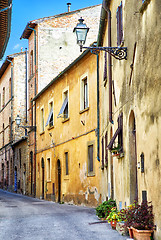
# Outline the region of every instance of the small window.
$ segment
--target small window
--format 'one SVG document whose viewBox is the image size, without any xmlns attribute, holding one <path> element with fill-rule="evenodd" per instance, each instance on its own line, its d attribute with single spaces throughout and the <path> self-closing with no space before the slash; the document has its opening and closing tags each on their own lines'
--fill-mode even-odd
<svg viewBox="0 0 161 240">
<path fill-rule="evenodd" d="M 34 63 L 33 60 L 34 62 L 33 55 L 33 49 L 30 54 L 30 72 L 32 76 L 33 74 Z"/>
<path fill-rule="evenodd" d="M 64 110 L 63 115 L 64 115 L 64 119 L 67 119 L 69 117 L 68 106 L 68 100 Z M 68 99 L 68 92 L 67 90 L 64 94 L 65 99 Z"/>
<path fill-rule="evenodd" d="M 11 77 L 9 80 L 9 98 L 13 97 L 11 95 Z"/>
<path fill-rule="evenodd" d="M 51 180 L 51 176 L 50 171 L 51 173 L 50 166 L 50 158 L 48 158 L 47 161 L 47 180 Z"/>
<path fill-rule="evenodd" d="M 1 102 L 1 93 L 0 96 L 0 111 L 2 107 Z"/>
<path fill-rule="evenodd" d="M 94 170 L 93 165 L 93 145 L 89 145 L 88 148 L 88 172 L 89 174 L 93 173 Z"/>
<path fill-rule="evenodd" d="M 3 106 L 2 107 L 6 106 L 5 105 L 5 87 L 3 87 Z"/>
<path fill-rule="evenodd" d="M 83 95 L 84 99 L 83 97 L 84 103 L 84 108 L 85 110 L 88 106 L 88 89 L 87 78 L 86 78 L 82 81 L 84 82 L 83 86 L 84 84 L 84 95 L 83 93 L 84 97 Z"/>
<path fill-rule="evenodd" d="M 4 147 L 5 137 L 5 131 L 4 122 L 3 124 L 3 145 Z"/>
<path fill-rule="evenodd" d="M 117 20 L 117 45 L 120 46 L 122 42 L 123 38 L 123 26 L 122 11 L 122 1 L 119 7 L 118 5 L 116 16 Z"/>
<path fill-rule="evenodd" d="M 44 109 L 42 107 L 41 112 L 41 132 L 44 132 Z"/>
<path fill-rule="evenodd" d="M 11 140 L 11 117 L 9 117 L 9 137 L 8 135 L 9 139 L 9 143 Z"/>
<path fill-rule="evenodd" d="M 88 81 L 86 76 L 85 78 L 81 79 L 81 85 L 80 98 L 80 102 L 81 100 L 80 105 L 80 109 L 81 111 L 87 108 L 88 108 L 89 105 L 88 100 Z"/>
<path fill-rule="evenodd" d="M 54 125 L 53 120 L 53 102 L 50 102 L 49 105 L 50 110 L 51 114 L 49 121 L 49 127 L 52 127 Z"/>
<path fill-rule="evenodd" d="M 69 175 L 68 162 L 68 152 L 65 152 L 65 161 L 66 171 L 66 175 Z"/>
</svg>

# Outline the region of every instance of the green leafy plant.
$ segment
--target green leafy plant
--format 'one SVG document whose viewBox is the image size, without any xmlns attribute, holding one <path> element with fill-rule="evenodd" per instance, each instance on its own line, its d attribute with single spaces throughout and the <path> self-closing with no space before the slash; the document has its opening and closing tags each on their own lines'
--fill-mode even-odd
<svg viewBox="0 0 161 240">
<path fill-rule="evenodd" d="M 109 214 L 112 208 L 115 207 L 116 207 L 116 202 L 114 200 L 110 199 L 107 201 L 105 201 L 97 207 L 96 208 L 96 215 L 100 218 L 106 218 Z"/>
</svg>

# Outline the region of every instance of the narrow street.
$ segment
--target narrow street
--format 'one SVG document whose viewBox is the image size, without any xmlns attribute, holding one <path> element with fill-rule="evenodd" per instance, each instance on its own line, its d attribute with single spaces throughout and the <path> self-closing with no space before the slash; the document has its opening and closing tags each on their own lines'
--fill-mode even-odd
<svg viewBox="0 0 161 240">
<path fill-rule="evenodd" d="M 28 197 L 21 195 L 10 193 L 0 190 L 0 240 L 10 240 L 12 239 L 16 240 L 20 239 L 27 240 L 45 240 L 52 239 L 57 240 L 62 239 L 67 240 L 71 239 L 76 240 L 88 240 L 92 239 L 99 240 L 111 240 L 109 239 L 117 240 L 126 239 L 129 237 L 123 237 L 118 234 L 117 231 L 112 230 L 108 223 L 100 223 L 95 214 L 95 210 L 91 208 L 77 206 L 64 204 L 60 204 L 52 202 L 44 201 L 33 198 Z"/>
</svg>

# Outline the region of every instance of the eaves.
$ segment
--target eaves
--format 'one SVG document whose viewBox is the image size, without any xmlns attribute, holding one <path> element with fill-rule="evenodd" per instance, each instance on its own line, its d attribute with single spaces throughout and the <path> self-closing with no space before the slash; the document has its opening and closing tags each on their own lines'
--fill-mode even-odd
<svg viewBox="0 0 161 240">
<path fill-rule="evenodd" d="M 60 18 L 58 17 L 68 16 L 73 14 L 78 13 L 83 10 L 84 10 L 96 7 L 96 6 L 100 6 L 100 4 L 92 6 L 91 6 L 84 8 L 73 11 L 67 12 L 52 16 L 42 18 L 38 19 L 28 22 L 20 38 L 20 39 L 25 38 L 23 39 L 28 39 L 30 36 L 32 32 L 32 31 L 29 27 L 33 28 L 33 30 L 36 26 L 38 24 L 46 20 Z"/>
<path fill-rule="evenodd" d="M 105 31 L 107 24 L 107 12 L 104 8 L 103 6 L 105 3 L 107 7 L 110 8 L 110 6 L 111 0 L 103 0 L 101 11 L 100 20 L 98 35 L 97 42 L 97 46 L 102 46 L 103 42 L 103 39 Z"/>
<path fill-rule="evenodd" d="M 4 54 L 9 40 L 11 29 L 11 20 L 12 6 L 4 11 L 0 11 L 0 59 L 2 58 Z M 1 0 L 0 3 L 0 10 L 2 10 L 12 5 L 12 0 Z"/>
</svg>

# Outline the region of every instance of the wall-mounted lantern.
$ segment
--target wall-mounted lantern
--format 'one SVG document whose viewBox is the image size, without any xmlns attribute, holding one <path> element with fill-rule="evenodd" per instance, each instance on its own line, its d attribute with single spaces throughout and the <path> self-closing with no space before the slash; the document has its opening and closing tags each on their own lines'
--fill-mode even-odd
<svg viewBox="0 0 161 240">
<path fill-rule="evenodd" d="M 88 31 L 89 31 L 89 29 L 85 23 L 83 23 L 84 19 L 83 20 L 82 17 L 78 20 L 79 22 L 75 28 L 74 28 L 73 32 L 75 32 L 77 37 L 77 43 L 80 47 L 80 51 L 82 52 L 82 48 L 89 49 L 93 54 L 97 54 L 101 51 L 103 51 L 107 52 L 115 58 L 119 60 L 127 59 L 127 47 L 94 47 L 84 47 L 83 45 L 85 44 Z"/>
<path fill-rule="evenodd" d="M 36 126 L 24 126 L 20 125 L 21 123 L 21 119 L 18 114 L 15 120 L 16 124 L 17 124 L 18 128 L 21 127 L 25 129 L 29 128 L 31 130 L 36 131 Z"/>
</svg>

